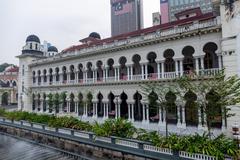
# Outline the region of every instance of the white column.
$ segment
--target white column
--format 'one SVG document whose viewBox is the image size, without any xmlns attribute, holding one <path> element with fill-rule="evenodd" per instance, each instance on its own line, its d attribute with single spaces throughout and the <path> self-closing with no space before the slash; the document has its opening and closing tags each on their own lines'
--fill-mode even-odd
<svg viewBox="0 0 240 160">
<path fill-rule="evenodd" d="M 118 105 L 118 118 L 122 117 L 121 116 L 121 114 L 120 103 Z"/>
<path fill-rule="evenodd" d="M 106 118 L 106 103 L 103 103 L 103 107 L 104 111 L 103 118 Z"/>
<path fill-rule="evenodd" d="M 161 77 L 163 80 L 164 76 L 164 63 L 162 61 L 161 66 Z"/>
<path fill-rule="evenodd" d="M 97 103 L 95 103 L 95 117 L 98 118 L 98 112 Z"/>
<path fill-rule="evenodd" d="M 201 107 L 198 107 L 198 127 L 199 131 L 201 129 L 203 129 L 202 120 Z"/>
<path fill-rule="evenodd" d="M 179 76 L 178 64 L 178 60 L 175 60 L 175 63 L 176 71 L 175 71 L 177 76 Z"/>
<path fill-rule="evenodd" d="M 134 79 L 133 78 L 133 65 L 131 65 L 130 68 L 130 80 Z"/>
<path fill-rule="evenodd" d="M 204 70 L 204 57 L 201 57 L 200 60 L 201 64 L 199 65 L 201 65 L 201 69 Z"/>
<path fill-rule="evenodd" d="M 87 84 L 88 80 L 88 73 L 87 72 L 89 71 L 86 71 L 85 74 L 85 81 Z"/>
<path fill-rule="evenodd" d="M 186 128 L 186 124 L 185 115 L 185 107 L 186 106 L 182 105 L 182 128 Z"/>
<path fill-rule="evenodd" d="M 130 122 L 131 118 L 131 111 L 130 113 L 131 107 L 129 103 L 128 105 L 128 119 Z"/>
<path fill-rule="evenodd" d="M 199 72 L 199 63 L 198 58 L 195 59 L 196 69 L 196 73 L 198 76 Z"/>
<path fill-rule="evenodd" d="M 132 113 L 131 111 L 132 116 L 131 116 L 133 123 L 134 121 L 134 104 L 131 104 L 131 109 Z"/>
<path fill-rule="evenodd" d="M 79 110 L 78 112 L 79 107 L 78 109 L 79 102 L 76 102 L 75 107 L 75 114 L 76 112 L 78 116 Z"/>
<path fill-rule="evenodd" d="M 146 108 L 146 122 L 149 123 L 149 105 L 147 103 Z"/>
<path fill-rule="evenodd" d="M 76 72 L 75 75 L 75 83 L 78 83 L 79 79 L 78 81 L 78 76 L 79 72 Z"/>
<path fill-rule="evenodd" d="M 145 79 L 148 79 L 148 66 L 149 65 L 145 64 Z"/>
<path fill-rule="evenodd" d="M 93 70 L 92 73 L 93 71 L 93 77 L 92 81 L 94 84 L 95 80 L 95 72 L 97 71 Z M 96 80 L 97 82 L 97 78 L 96 76 Z"/>
<path fill-rule="evenodd" d="M 144 80 L 144 64 L 141 64 L 141 68 L 142 80 Z"/>
<path fill-rule="evenodd" d="M 163 113 L 163 120 L 162 124 L 165 125 L 166 125 L 166 109 L 164 107 L 162 111 Z"/>
<path fill-rule="evenodd" d="M 105 78 L 107 81 L 109 69 L 107 67 L 105 70 L 105 74 L 106 78 Z"/>
<path fill-rule="evenodd" d="M 143 104 L 143 120 L 144 124 L 146 120 L 145 108 L 145 104 Z"/>
<path fill-rule="evenodd" d="M 180 60 L 180 76 L 184 75 L 183 74 L 183 60 Z"/>
<path fill-rule="evenodd" d="M 157 78 L 160 79 L 160 63 L 157 63 Z"/>
<path fill-rule="evenodd" d="M 109 109 L 109 105 L 110 104 L 106 103 L 106 118 L 108 118 L 108 111 L 109 113 L 108 109 L 109 111 L 108 107 Z"/>
<path fill-rule="evenodd" d="M 119 118 L 118 117 L 118 103 L 115 103 L 115 119 Z"/>
<path fill-rule="evenodd" d="M 177 127 L 179 128 L 181 125 L 181 118 L 180 120 L 181 115 L 180 112 L 181 114 L 180 110 L 180 106 L 178 104 L 177 109 Z"/>
<path fill-rule="evenodd" d="M 119 82 L 120 78 L 120 68 L 118 66 L 117 71 L 117 79 Z"/>
<path fill-rule="evenodd" d="M 218 58 L 219 69 L 222 69 L 222 62 L 221 57 L 223 56 L 219 55 Z"/>
<path fill-rule="evenodd" d="M 163 108 L 159 107 L 159 123 L 157 123 L 161 126 L 163 124 L 162 121 L 162 109 Z"/>
<path fill-rule="evenodd" d="M 130 66 L 127 66 L 127 80 L 130 80 Z"/>
<path fill-rule="evenodd" d="M 107 70 L 103 69 L 103 82 L 107 81 L 106 80 L 106 71 Z"/>
<path fill-rule="evenodd" d="M 67 73 L 67 83 L 70 83 L 70 73 Z"/>
<path fill-rule="evenodd" d="M 117 68 L 114 68 L 115 74 L 114 73 L 115 77 L 115 81 L 117 81 Z"/>
</svg>

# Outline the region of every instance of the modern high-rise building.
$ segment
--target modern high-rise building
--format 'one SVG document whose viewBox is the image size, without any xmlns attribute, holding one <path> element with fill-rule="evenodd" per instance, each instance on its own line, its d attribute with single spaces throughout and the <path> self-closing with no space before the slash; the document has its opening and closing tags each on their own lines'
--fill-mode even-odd
<svg viewBox="0 0 240 160">
<path fill-rule="evenodd" d="M 213 10 L 212 0 L 160 0 L 161 6 L 161 22 L 162 24 L 167 23 L 173 21 L 177 19 L 175 15 L 176 14 L 185 10 L 196 8 L 200 8 L 202 13 L 206 13 L 214 11 Z"/>
<path fill-rule="evenodd" d="M 143 24 L 143 17 L 142 10 L 143 12 L 142 6 L 143 8 L 142 1 L 143 0 L 111 0 L 111 30 L 112 36 L 120 35 L 121 34 L 134 31 L 142 28 Z"/>
</svg>

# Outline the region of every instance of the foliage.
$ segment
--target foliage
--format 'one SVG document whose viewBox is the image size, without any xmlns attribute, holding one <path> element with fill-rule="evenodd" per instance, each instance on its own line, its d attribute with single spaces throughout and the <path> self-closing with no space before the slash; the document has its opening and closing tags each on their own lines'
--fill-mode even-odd
<svg viewBox="0 0 240 160">
<path fill-rule="evenodd" d="M 2 72 L 8 67 L 13 65 L 14 66 L 16 65 L 5 63 L 4 63 L 0 65 L 0 72 Z"/>
<path fill-rule="evenodd" d="M 207 126 L 210 134 L 211 126 L 211 124 L 215 122 L 215 117 L 222 116 L 226 119 L 227 118 L 233 116 L 229 111 L 232 109 L 228 107 L 239 103 L 240 103 L 240 79 L 236 76 L 231 76 L 227 78 L 225 77 L 224 70 L 209 79 L 205 80 L 203 76 L 199 75 L 195 75 L 197 76 L 193 77 L 199 80 L 197 82 L 193 82 L 192 77 L 186 76 L 184 76 L 176 80 L 179 87 L 179 92 L 181 92 L 180 90 L 184 91 L 188 91 L 189 90 L 197 94 L 198 96 L 198 100 L 197 102 L 199 107 L 201 106 L 203 111 L 207 116 Z M 223 111 L 225 112 L 221 115 L 218 115 Z"/>
<path fill-rule="evenodd" d="M 54 94 L 50 93 L 46 96 L 48 97 L 48 101 L 47 101 L 49 108 L 49 110 L 52 110 L 53 108 L 54 103 L 53 99 L 53 95 Z"/>
<path fill-rule="evenodd" d="M 64 103 L 64 101 L 66 101 L 67 96 L 66 92 L 62 92 L 60 95 L 60 104 Z"/>
<path fill-rule="evenodd" d="M 91 126 L 88 122 L 83 122 L 78 120 L 78 119 L 71 117 L 57 117 L 59 118 L 51 119 L 48 123 L 48 124 L 50 127 L 63 128 L 69 128 L 79 130 L 83 130 L 90 131 L 92 127 Z"/>
<path fill-rule="evenodd" d="M 0 107 L 0 116 L 4 116 L 6 112 L 5 109 L 1 109 Z"/>
<path fill-rule="evenodd" d="M 90 106 L 92 102 L 93 96 L 91 92 L 88 92 L 86 96 L 86 102 L 87 106 Z"/>
<path fill-rule="evenodd" d="M 158 147 L 165 148 L 169 148 L 176 151 L 186 151 L 192 153 L 207 154 L 205 155 L 215 156 L 218 160 L 223 160 L 225 155 L 233 157 L 237 157 L 240 153 L 238 149 L 235 141 L 222 135 L 212 139 L 211 140 L 205 132 L 202 136 L 198 134 L 189 136 L 181 136 L 174 134 L 172 134 L 166 137 L 159 135 L 156 131 L 152 132 L 148 132 L 143 129 L 136 129 L 132 124 L 126 120 L 122 119 L 112 119 L 106 120 L 102 125 L 96 122 L 92 125 L 87 122 L 84 122 L 72 117 L 59 117 L 47 115 L 40 115 L 33 113 L 23 112 L 19 111 L 7 112 L 0 108 L 0 115 L 12 120 L 23 120 L 31 122 L 40 123 L 46 124 L 51 127 L 62 128 L 69 128 L 79 130 L 89 131 L 93 131 L 97 136 L 113 136 L 125 138 L 133 138 L 136 134 L 138 140 L 150 142 L 152 144 Z"/>
<path fill-rule="evenodd" d="M 100 124 L 96 122 L 95 123 L 93 126 L 93 131 L 96 135 L 101 136 L 115 136 L 125 138 L 132 138 L 133 134 L 135 133 L 136 129 L 131 122 L 126 121 L 128 120 L 120 119 L 108 119 L 110 120 L 106 120 L 103 124 Z"/>
</svg>

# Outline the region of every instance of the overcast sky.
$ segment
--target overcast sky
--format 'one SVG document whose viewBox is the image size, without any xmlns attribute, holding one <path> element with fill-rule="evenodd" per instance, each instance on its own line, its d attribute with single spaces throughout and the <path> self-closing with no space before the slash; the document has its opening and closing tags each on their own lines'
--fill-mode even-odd
<svg viewBox="0 0 240 160">
<path fill-rule="evenodd" d="M 28 35 L 33 34 L 37 35 L 41 41 L 46 40 L 57 47 L 59 51 L 72 45 L 77 44 L 79 39 L 87 37 L 91 31 L 99 32 L 103 39 L 109 37 L 111 32 L 110 27 L 110 0 L 0 0 L 0 49 L 1 55 L 0 60 L 0 64 L 5 62 L 18 64 L 18 59 L 14 57 L 21 54 L 21 48 L 25 45 L 25 41 Z M 148 27 L 151 26 L 152 20 L 152 12 L 160 11 L 160 0 L 144 0 L 144 27 Z"/>
</svg>

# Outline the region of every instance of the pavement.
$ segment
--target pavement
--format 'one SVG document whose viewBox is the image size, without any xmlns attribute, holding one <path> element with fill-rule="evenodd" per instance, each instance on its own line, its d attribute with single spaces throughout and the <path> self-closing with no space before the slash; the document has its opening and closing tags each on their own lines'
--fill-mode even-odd
<svg viewBox="0 0 240 160">
<path fill-rule="evenodd" d="M 7 105 L 3 106 L 0 106 L 0 108 L 6 109 L 7 110 L 11 110 L 9 111 L 13 110 L 17 110 L 17 105 Z"/>
</svg>

